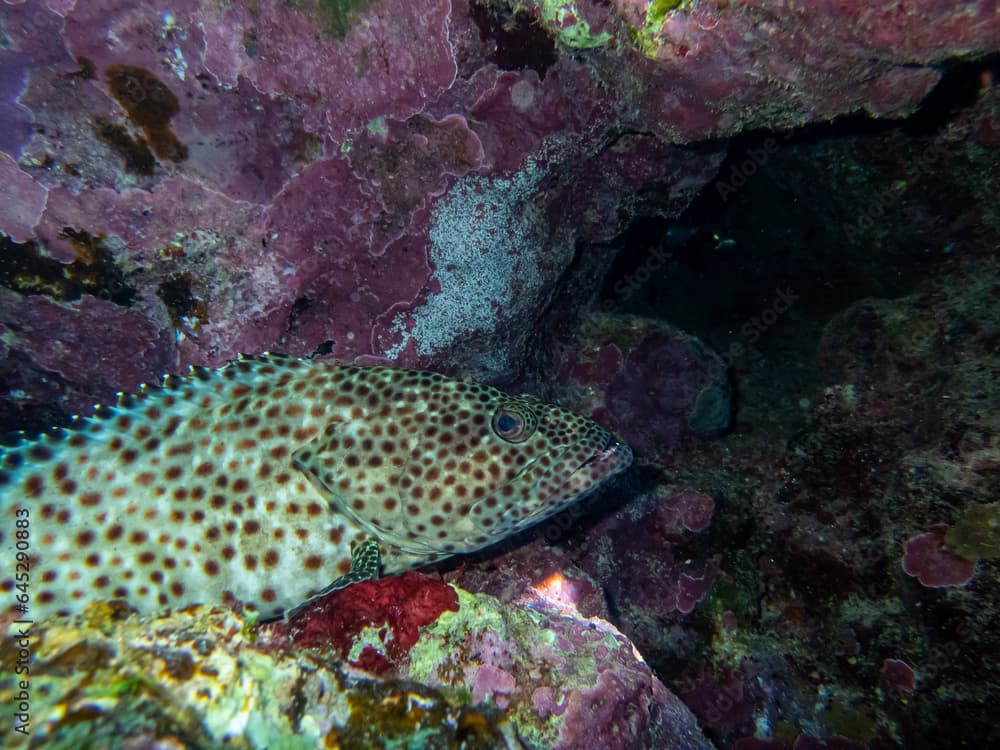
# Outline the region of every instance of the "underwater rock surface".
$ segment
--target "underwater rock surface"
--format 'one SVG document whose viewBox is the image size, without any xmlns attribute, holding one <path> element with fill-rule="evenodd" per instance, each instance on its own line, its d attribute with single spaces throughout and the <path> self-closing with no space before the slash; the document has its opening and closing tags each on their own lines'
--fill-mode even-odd
<svg viewBox="0 0 1000 750">
<path fill-rule="evenodd" d="M 586 316 L 570 342 L 564 342 L 553 351 L 553 364 L 561 385 L 576 408 L 619 432 L 634 450 L 639 460 L 664 461 L 684 438 L 692 436 L 713 437 L 726 430 L 730 424 L 731 392 L 725 360 L 693 336 L 663 322 L 631 316 L 594 313 Z"/>
<path fill-rule="evenodd" d="M 645 468 L 650 483 L 682 482 L 716 501 L 711 525 L 684 541 L 678 559 L 700 562 L 718 555 L 712 587 L 689 614 L 648 640 L 614 616 L 611 620 L 630 636 L 667 686 L 684 700 L 717 747 L 774 749 L 800 747 L 902 748 L 977 747 L 998 738 L 992 707 L 1000 690 L 995 671 L 1000 646 L 992 623 L 998 615 L 998 490 L 997 339 L 1000 291 L 996 202 L 975 197 L 994 183 L 999 153 L 974 138 L 954 140 L 956 132 L 974 134 L 997 108 L 997 86 L 972 87 L 972 103 L 918 138 L 891 131 L 791 145 L 770 163 L 761 183 L 734 200 L 743 205 L 724 215 L 738 245 L 714 264 L 697 255 L 687 270 L 681 261 L 652 288 L 665 300 L 694 277 L 709 279 L 722 291 L 694 309 L 706 316 L 756 268 L 766 275 L 753 298 L 716 332 L 706 325 L 698 333 L 722 352 L 732 343 L 748 350 L 732 364 L 736 400 L 731 433 L 714 442 L 681 441 L 668 458 Z M 801 300 L 762 337 L 742 336 L 740 325 L 770 308 L 773 288 L 795 287 Z M 906 159 L 919 159 L 941 142 L 938 169 L 895 183 L 888 179 Z M 760 224 L 759 215 L 812 202 L 817 210 L 799 220 Z M 854 249 L 837 230 L 861 226 L 859 215 L 873 226 Z M 562 540 L 570 555 L 590 541 L 583 528 Z M 775 237 L 790 237 L 787 251 L 774 256 Z M 832 165 L 845 181 L 818 179 Z M 865 186 L 855 194 L 841 186 L 855 180 Z M 954 202 L 942 213 L 941 201 L 954 193 Z M 861 210 L 887 214 L 871 221 Z M 729 282 L 718 276 L 731 263 Z M 629 560 L 627 549 L 609 559 Z"/>
<path fill-rule="evenodd" d="M 862 109 L 887 118 L 906 115 L 939 79 L 938 62 L 995 48 L 998 22 L 988 3 L 841 4 L 615 2 L 373 2 L 229 3 L 183 0 L 164 9 L 152 2 L 28 2 L 3 5 L 0 104 L 5 123 L 0 149 L 5 201 L 0 202 L 4 252 L 20 267 L 1 282 L 16 297 L 43 296 L 53 304 L 10 302 L 0 306 L 0 330 L 17 396 L 0 394 L 7 419 L 45 424 L 54 400 L 68 414 L 191 364 L 216 366 L 240 353 L 322 354 L 459 370 L 482 378 L 511 379 L 522 368 L 534 324 L 573 259 L 576 242 L 612 239 L 636 216 L 676 216 L 717 171 L 725 145 L 689 149 L 682 144 L 750 129 L 791 127 Z M 88 324 L 91 310 L 137 317 L 135 346 Z M 50 354 L 71 349 L 99 352 L 101 367 L 77 371 Z M 33 304 L 32 316 L 19 316 L 21 304 Z"/>
<path fill-rule="evenodd" d="M 341 594 L 349 609 L 317 610 L 285 629 L 204 607 L 138 620 L 100 604 L 82 619 L 37 624 L 31 710 L 39 743 L 210 748 L 229 732 L 236 746 L 365 748 L 410 740 L 432 747 L 591 747 L 886 750 L 1000 746 L 995 707 L 1000 703 L 1000 359 L 1000 85 L 1000 21 L 994 1 L 603 0 L 291 2 L 6 0 L 0 11 L 0 426 L 39 431 L 161 375 L 265 350 L 425 367 L 515 384 L 629 434 L 640 464 L 613 492 L 592 496 L 526 537 L 444 570 L 444 578 L 390 578 Z M 18 648 L 2 642 L 0 700 L 12 704 Z"/>
<path fill-rule="evenodd" d="M 123 608 L 97 603 L 76 619 L 52 618 L 33 631 L 31 742 L 52 748 L 103 747 L 331 747 L 368 749 L 397 747 L 480 748 L 711 750 L 685 706 L 654 676 L 627 639 L 606 621 L 548 607 L 504 604 L 486 594 L 472 594 L 416 573 L 334 593 L 287 622 L 259 626 L 237 613 L 197 605 L 160 617 L 136 617 Z M 8 703 L 16 695 L 17 683 L 11 668 L 18 652 L 14 637 L 3 642 L 0 696 Z M 353 616 L 359 602 L 369 599 L 365 617 L 337 624 L 329 618 L 339 612 Z M 14 734 L 7 732 L 4 746 L 20 746 Z"/>
</svg>

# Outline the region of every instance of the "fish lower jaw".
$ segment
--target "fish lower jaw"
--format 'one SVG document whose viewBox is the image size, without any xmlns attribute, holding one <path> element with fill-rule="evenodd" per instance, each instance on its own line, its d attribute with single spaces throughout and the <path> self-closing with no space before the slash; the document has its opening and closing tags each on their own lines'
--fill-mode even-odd
<svg viewBox="0 0 1000 750">
<path fill-rule="evenodd" d="M 626 444 L 613 439 L 609 445 L 589 457 L 581 464 L 580 469 L 602 464 L 612 463 L 617 465 L 610 467 L 609 476 L 619 473 L 631 465 L 633 458 L 632 449 Z"/>
</svg>

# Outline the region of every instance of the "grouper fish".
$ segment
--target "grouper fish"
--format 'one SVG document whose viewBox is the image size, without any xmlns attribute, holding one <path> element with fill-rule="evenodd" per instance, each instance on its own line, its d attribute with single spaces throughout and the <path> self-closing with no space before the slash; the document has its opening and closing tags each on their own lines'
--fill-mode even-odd
<svg viewBox="0 0 1000 750">
<path fill-rule="evenodd" d="M 192 368 L 189 377 L 165 377 L 162 388 L 145 387 L 136 395 L 120 395 L 117 406 L 97 407 L 92 416 L 0 452 L 0 595 L 24 617 L 80 612 L 90 600 L 122 599 L 143 613 L 196 603 L 215 604 L 243 602 L 267 617 L 295 611 L 309 599 L 361 579 L 400 573 L 453 555 L 478 550 L 553 515 L 629 465 L 633 454 L 615 436 L 590 420 L 527 395 L 510 396 L 492 387 L 424 371 L 358 366 L 266 355 L 242 358 L 219 369 Z"/>
</svg>

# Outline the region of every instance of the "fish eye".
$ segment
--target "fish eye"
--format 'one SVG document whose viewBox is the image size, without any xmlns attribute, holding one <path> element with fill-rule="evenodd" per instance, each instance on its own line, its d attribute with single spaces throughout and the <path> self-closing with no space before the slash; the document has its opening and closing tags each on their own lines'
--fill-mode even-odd
<svg viewBox="0 0 1000 750">
<path fill-rule="evenodd" d="M 532 431 L 526 428 L 526 419 L 521 413 L 508 409 L 500 409 L 495 414 L 492 421 L 492 430 L 500 437 L 509 442 L 520 442 L 526 439 Z"/>
</svg>

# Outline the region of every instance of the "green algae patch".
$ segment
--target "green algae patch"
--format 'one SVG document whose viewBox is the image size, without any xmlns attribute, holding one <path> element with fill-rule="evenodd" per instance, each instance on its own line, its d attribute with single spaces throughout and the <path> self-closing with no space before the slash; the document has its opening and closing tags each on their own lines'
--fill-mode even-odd
<svg viewBox="0 0 1000 750">
<path fill-rule="evenodd" d="M 574 3 L 569 0 L 543 0 L 542 17 L 544 22 L 557 36 L 562 43 L 569 47 L 580 49 L 594 48 L 607 44 L 611 38 L 611 34 L 606 32 L 596 34 L 592 33 L 588 22 L 581 17 Z"/>
<path fill-rule="evenodd" d="M 373 0 L 289 0 L 288 5 L 317 22 L 322 32 L 332 39 L 339 41 L 344 39 L 358 15 L 372 5 Z M 247 49 L 248 56 L 255 57 L 257 53 L 256 47 L 257 41 L 255 36 L 251 40 L 252 51 Z"/>
<path fill-rule="evenodd" d="M 676 10 L 685 4 L 685 0 L 652 0 L 647 9 L 647 24 L 656 24 L 660 27 L 669 12 Z"/>
<path fill-rule="evenodd" d="M 366 125 L 366 129 L 369 135 L 381 138 L 385 138 L 388 134 L 388 128 L 385 116 L 380 116 L 370 120 Z"/>
<path fill-rule="evenodd" d="M 960 556 L 973 561 L 1000 557 L 1000 502 L 986 504 L 970 503 L 965 509 L 963 515 L 946 533 L 945 541 Z"/>
<path fill-rule="evenodd" d="M 877 718 L 871 710 L 865 707 L 857 708 L 835 700 L 822 716 L 823 722 L 833 734 L 867 742 L 874 740 L 879 735 L 879 723 Z"/>
<path fill-rule="evenodd" d="M 372 4 L 372 0 L 319 0 L 319 12 L 324 25 L 324 30 L 335 39 L 343 39 L 346 35 L 357 14 L 366 9 Z"/>
<path fill-rule="evenodd" d="M 419 682 L 440 686 L 452 699 L 502 708 L 518 736 L 531 747 L 549 747 L 557 745 L 564 730 L 565 716 L 595 700 L 591 695 L 614 659 L 625 647 L 611 627 L 602 621 L 572 616 L 551 610 L 505 605 L 487 594 L 472 594 L 456 587 L 459 600 L 458 612 L 445 612 L 439 619 L 422 630 L 421 638 L 411 651 L 408 675 Z"/>
<path fill-rule="evenodd" d="M 507 623 L 496 607 L 494 598 L 484 594 L 472 594 L 454 585 L 460 605 L 457 611 L 445 611 L 436 621 L 421 629 L 421 637 L 410 650 L 408 672 L 411 678 L 420 682 L 458 685 L 462 679 L 462 666 L 456 659 L 455 646 L 461 643 L 473 632 L 493 630 L 503 638 L 507 637 Z"/>
<path fill-rule="evenodd" d="M 440 689 L 402 680 L 372 680 L 346 669 L 330 657 L 291 649 L 285 639 L 273 636 L 266 628 L 251 628 L 246 617 L 223 609 L 195 606 L 157 616 L 138 617 L 97 601 L 76 617 L 46 617 L 31 630 L 30 737 L 38 746 L 60 750 L 94 746 L 114 750 L 140 746 L 266 748 L 273 750 L 304 750 L 325 746 L 347 750 L 431 747 L 443 750 L 484 750 L 504 746 L 506 726 L 499 711 L 449 699 Z M 20 635 L 13 625 L 6 637 L 0 631 L 0 699 L 13 706 L 23 677 L 16 672 Z M 19 734 L 7 732 L 0 747 L 18 746 Z"/>
<path fill-rule="evenodd" d="M 645 24 L 641 27 L 632 29 L 631 36 L 633 42 L 645 56 L 655 59 L 663 43 L 660 35 L 667 20 L 675 12 L 688 10 L 694 4 L 689 0 L 652 0 L 646 10 Z"/>
</svg>

